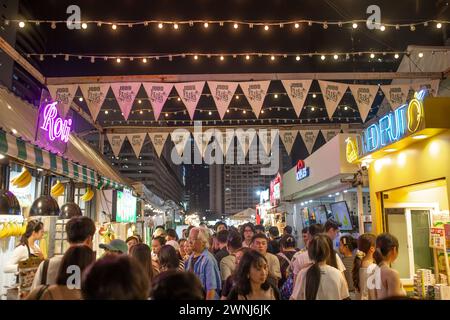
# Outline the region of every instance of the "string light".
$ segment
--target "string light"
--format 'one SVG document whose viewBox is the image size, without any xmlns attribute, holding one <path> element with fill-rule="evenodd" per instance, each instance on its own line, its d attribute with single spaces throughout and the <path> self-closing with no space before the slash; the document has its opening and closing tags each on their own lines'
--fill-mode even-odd
<svg viewBox="0 0 450 320">
<path fill-rule="evenodd" d="M 141 109 L 139 113 L 142 115 L 143 113 L 143 111 Z"/>
<path fill-rule="evenodd" d="M 275 61 L 275 56 L 273 54 L 271 57 L 272 62 L 274 59 Z"/>
<path fill-rule="evenodd" d="M 300 56 L 297 55 L 296 57 L 296 61 L 300 61 Z"/>
<path fill-rule="evenodd" d="M 297 29 L 298 29 L 300 25 L 298 24 L 300 23 L 295 23 L 294 27 Z"/>
<path fill-rule="evenodd" d="M 249 60 L 250 58 L 250 56 L 248 55 L 246 55 L 246 60 Z"/>
<path fill-rule="evenodd" d="M 235 24 L 233 25 L 234 29 L 238 29 L 238 27 L 239 27 L 237 23 L 233 23 Z"/>
<path fill-rule="evenodd" d="M 315 107 L 311 107 L 311 111 L 315 111 Z"/>
<path fill-rule="evenodd" d="M 178 96 L 177 101 L 180 102 L 181 100 L 180 96 L 179 98 Z"/>
<path fill-rule="evenodd" d="M 195 60 L 198 60 L 198 56 L 196 54 L 194 57 Z"/>
<path fill-rule="evenodd" d="M 138 101 L 138 104 L 141 104 L 142 102 L 142 100 L 140 98 Z"/>
<path fill-rule="evenodd" d="M 162 29 L 163 28 L 163 24 L 161 23 L 159 23 L 158 26 L 159 29 Z"/>
<path fill-rule="evenodd" d="M 338 58 L 339 58 L 337 54 L 336 54 L 333 56 L 334 60 L 338 60 Z"/>
<path fill-rule="evenodd" d="M 209 110 L 208 115 L 212 115 L 212 112 L 210 111 Z"/>
<path fill-rule="evenodd" d="M 179 27 L 177 23 L 176 23 L 173 25 L 174 29 L 178 29 Z"/>
<path fill-rule="evenodd" d="M 116 30 L 117 29 L 117 25 L 115 24 L 113 24 L 112 27 L 113 30 Z"/>
<path fill-rule="evenodd" d="M 395 54 L 394 57 L 396 59 L 400 58 L 399 57 L 399 54 Z"/>
<path fill-rule="evenodd" d="M 243 110 L 243 114 L 246 114 L 246 110 Z"/>
<path fill-rule="evenodd" d="M 353 23 L 352 25 L 353 29 L 357 29 L 358 28 L 358 24 L 357 23 Z"/>
<path fill-rule="evenodd" d="M 374 59 L 375 58 L 375 54 L 373 53 L 371 53 L 370 56 L 370 58 Z"/>
<path fill-rule="evenodd" d="M 321 58 L 322 62 L 323 61 L 326 59 L 325 55 L 322 55 Z"/>
<path fill-rule="evenodd" d="M 87 23 L 82 23 L 82 29 L 87 29 L 88 26 Z"/>
<path fill-rule="evenodd" d="M 51 26 L 52 29 L 56 29 L 56 24 L 57 23 L 53 22 L 52 21 Z"/>
<path fill-rule="evenodd" d="M 441 23 L 437 23 L 436 26 L 437 29 L 441 29 L 442 28 L 442 24 Z"/>
<path fill-rule="evenodd" d="M 423 58 L 424 55 L 421 51 L 418 55 L 419 58 Z"/>
<path fill-rule="evenodd" d="M 83 97 L 79 97 L 79 101 L 82 102 L 83 101 Z"/>
<path fill-rule="evenodd" d="M 410 28 L 411 31 L 415 31 L 416 29 L 415 25 L 411 25 Z"/>
<path fill-rule="evenodd" d="M 22 28 L 26 27 L 25 26 L 25 22 L 21 21 L 19 23 L 19 27 Z"/>
<path fill-rule="evenodd" d="M 120 57 L 119 59 L 118 57 L 116 60 L 117 63 L 120 63 L 121 61 Z"/>
<path fill-rule="evenodd" d="M 143 58 L 143 63 L 147 63 L 147 59 L 145 58 Z"/>
<path fill-rule="evenodd" d="M 208 28 L 209 25 L 208 22 L 205 22 L 204 24 L 204 28 Z"/>
<path fill-rule="evenodd" d="M 223 61 L 224 60 L 224 56 L 222 56 L 224 55 L 220 56 L 220 60 Z"/>
<path fill-rule="evenodd" d="M 239 100 L 239 95 L 236 95 L 235 98 L 237 100 Z"/>
<path fill-rule="evenodd" d="M 268 31 L 269 30 L 269 26 L 267 25 L 265 25 L 264 28 L 265 31 Z"/>
<path fill-rule="evenodd" d="M 274 97 L 276 100 L 278 98 L 278 94 L 275 94 Z"/>
<path fill-rule="evenodd" d="M 386 28 L 383 24 L 380 28 L 380 31 L 384 32 Z"/>
<path fill-rule="evenodd" d="M 314 98 L 318 97 L 317 96 L 315 93 L 311 96 Z"/>
<path fill-rule="evenodd" d="M 105 110 L 104 113 L 105 114 L 107 115 L 109 113 L 108 110 Z"/>
</svg>

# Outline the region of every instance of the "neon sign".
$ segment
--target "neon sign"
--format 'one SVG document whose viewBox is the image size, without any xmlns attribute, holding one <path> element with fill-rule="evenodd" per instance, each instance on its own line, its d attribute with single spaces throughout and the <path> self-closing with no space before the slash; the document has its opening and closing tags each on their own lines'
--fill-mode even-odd
<svg viewBox="0 0 450 320">
<path fill-rule="evenodd" d="M 55 141 L 53 140 L 58 139 L 65 143 L 67 143 L 69 139 L 69 136 L 72 124 L 72 119 L 64 120 L 58 116 L 58 114 L 56 106 L 57 102 L 53 102 L 45 106 L 43 114 L 44 118 L 42 126 L 40 128 L 47 131 L 50 141 Z"/>
<path fill-rule="evenodd" d="M 305 163 L 303 160 L 299 160 L 297 163 L 296 170 L 296 180 L 299 181 L 300 181 L 308 177 L 309 177 L 310 173 L 309 167 L 306 167 Z"/>
<path fill-rule="evenodd" d="M 377 122 L 371 125 L 363 131 L 362 138 L 358 141 L 351 138 L 347 139 L 346 151 L 347 161 L 351 163 L 355 161 L 362 155 L 373 152 L 397 141 L 406 136 L 416 132 L 422 127 L 424 114 L 423 101 L 427 90 L 422 90 L 415 93 L 413 98 L 409 103 L 402 106 L 390 113 L 384 116 Z"/>
</svg>

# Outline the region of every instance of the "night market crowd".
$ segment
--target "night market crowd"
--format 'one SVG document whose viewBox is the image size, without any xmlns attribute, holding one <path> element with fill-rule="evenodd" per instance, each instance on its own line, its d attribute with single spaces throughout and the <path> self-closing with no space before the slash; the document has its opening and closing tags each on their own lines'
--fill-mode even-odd
<svg viewBox="0 0 450 320">
<path fill-rule="evenodd" d="M 367 233 L 361 235 L 356 239 L 349 235 L 340 235 L 340 225 L 330 218 L 324 225 L 313 224 L 301 230 L 305 248 L 299 249 L 291 227 L 286 225 L 281 236 L 277 227 L 271 227 L 266 231 L 264 226 L 247 223 L 236 228 L 219 221 L 212 229 L 202 222 L 199 227 L 190 226 L 182 232 L 184 238 L 178 239 L 177 231 L 160 226 L 155 228 L 150 247 L 137 235 L 124 240 L 116 239 L 99 247 L 106 251 L 98 261 L 92 248 L 96 226 L 88 216 L 70 218 L 66 226 L 69 247 L 64 255 L 57 255 L 42 262 L 35 275 L 31 292 L 26 298 L 32 300 L 99 300 L 112 299 L 197 300 L 367 300 L 399 298 L 407 296 L 400 282 L 398 272 L 389 266 L 398 257 L 399 242 L 392 234 L 384 233 L 377 236 Z M 5 271 L 16 272 L 18 262 L 29 257 L 42 255 L 34 243 L 43 235 L 43 223 L 33 219 L 29 224 Z M 81 273 L 79 287 L 69 286 L 73 275 L 67 270 L 76 265 Z M 339 246 L 333 244 L 338 238 Z"/>
</svg>

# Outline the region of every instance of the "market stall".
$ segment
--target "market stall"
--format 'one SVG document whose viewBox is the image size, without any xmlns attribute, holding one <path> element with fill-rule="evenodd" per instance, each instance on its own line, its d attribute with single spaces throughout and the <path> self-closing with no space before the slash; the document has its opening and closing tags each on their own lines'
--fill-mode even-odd
<svg viewBox="0 0 450 320">
<path fill-rule="evenodd" d="M 370 201 L 367 184 L 363 178 L 364 172 L 359 172 L 359 166 L 347 162 L 345 149 L 346 141 L 349 137 L 355 137 L 355 134 L 338 134 L 306 159 L 298 161 L 297 165 L 283 175 L 283 186 L 282 197 L 284 201 L 292 202 L 292 215 L 288 215 L 288 224 L 294 226 L 298 235 L 302 229 L 313 223 L 325 223 L 331 216 L 342 224 L 342 231 L 349 232 L 359 231 L 361 227 L 359 221 L 364 221 L 363 227 L 365 231 L 370 231 Z"/>
<path fill-rule="evenodd" d="M 423 269 L 434 270 L 436 282 L 443 278 L 441 274 L 448 276 L 448 251 L 431 241 L 436 233 L 436 229 L 444 231 L 450 222 L 449 215 L 450 183 L 450 119 L 449 115 L 450 97 L 431 97 L 426 90 L 415 92 L 414 98 L 406 105 L 396 106 L 395 111 L 389 113 L 369 125 L 360 136 L 347 141 L 353 155 L 348 160 L 368 168 L 370 186 L 372 214 L 375 233 L 390 232 L 398 238 L 400 246 L 399 255 L 392 267 L 399 271 L 403 284 L 413 285 L 416 272 Z"/>
</svg>

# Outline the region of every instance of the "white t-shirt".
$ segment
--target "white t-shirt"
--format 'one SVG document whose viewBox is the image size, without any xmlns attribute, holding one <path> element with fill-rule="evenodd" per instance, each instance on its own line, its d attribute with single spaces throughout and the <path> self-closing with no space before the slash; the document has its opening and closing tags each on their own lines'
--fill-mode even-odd
<svg viewBox="0 0 450 320">
<path fill-rule="evenodd" d="M 342 272 L 333 267 L 325 265 L 320 266 L 321 273 L 321 277 L 318 291 L 316 296 L 316 300 L 342 300 L 348 298 L 349 296 L 348 288 L 345 277 L 343 276 Z M 309 267 L 301 270 L 298 275 L 295 287 L 292 294 L 291 299 L 296 300 L 305 300 L 306 275 Z"/>
<path fill-rule="evenodd" d="M 20 245 L 15 248 L 11 257 L 4 267 L 4 272 L 7 273 L 17 273 L 18 271 L 18 263 L 21 261 L 27 260 L 29 257 L 29 252 L 26 246 L 24 245 Z M 35 247 L 30 247 L 30 253 L 32 254 L 36 254 L 40 253 L 39 248 Z"/>
<path fill-rule="evenodd" d="M 292 259 L 293 272 L 296 277 L 300 271 L 305 268 L 309 266 L 313 263 L 310 259 L 307 251 L 303 251 L 305 252 L 300 252 L 295 254 Z M 339 271 L 343 272 L 346 270 L 345 266 L 342 261 L 338 254 L 336 252 L 336 256 L 337 266 Z"/>
</svg>

